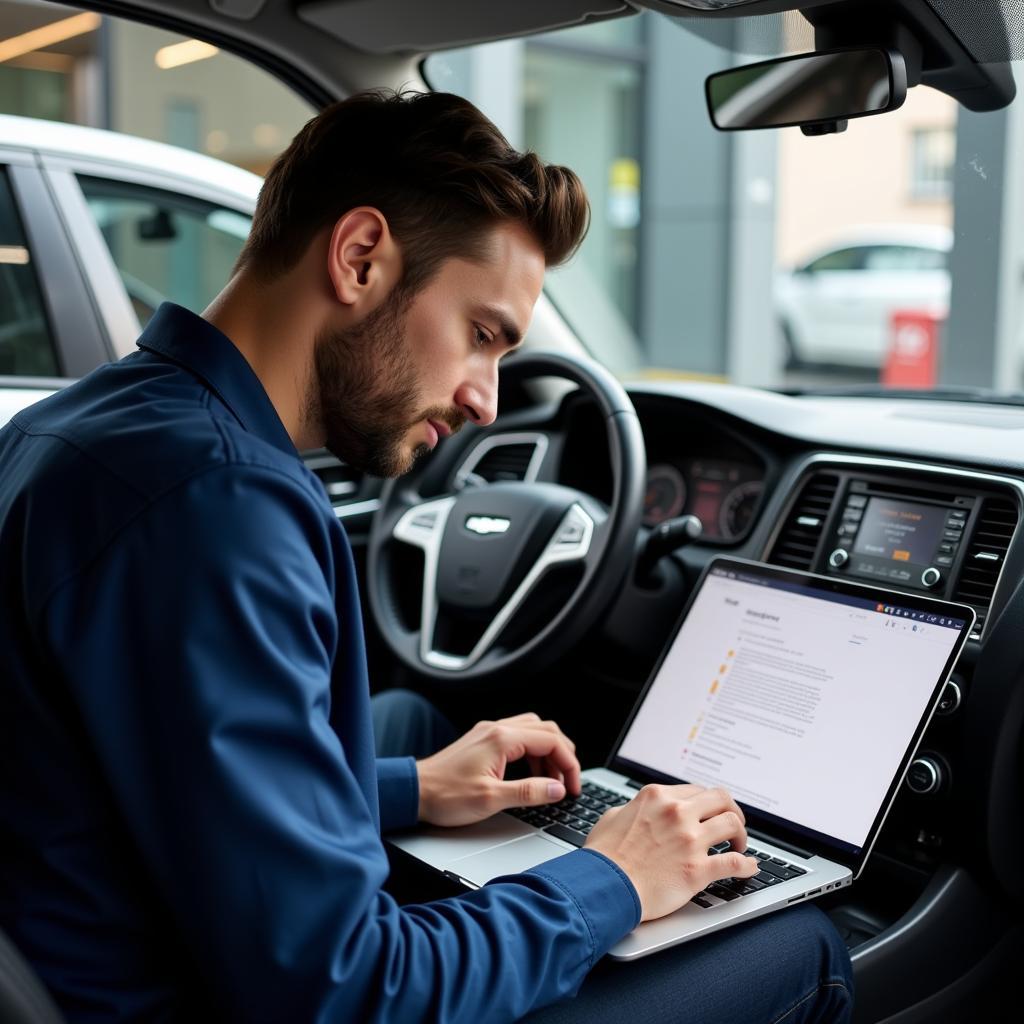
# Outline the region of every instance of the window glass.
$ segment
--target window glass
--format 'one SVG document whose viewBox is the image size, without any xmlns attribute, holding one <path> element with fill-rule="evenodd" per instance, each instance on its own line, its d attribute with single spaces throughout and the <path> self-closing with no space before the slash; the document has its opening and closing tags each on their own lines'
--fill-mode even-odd
<svg viewBox="0 0 1024 1024">
<path fill-rule="evenodd" d="M 580 258 L 590 279 L 628 323 L 636 325 L 637 261 L 637 236 L 640 220 L 639 96 L 641 77 L 639 68 L 627 62 L 549 52 L 538 46 L 524 54 L 524 141 L 526 148 L 545 154 L 546 160 L 571 166 L 583 179 L 591 205 L 591 226 Z M 596 118 L 601 129 L 583 139 L 572 129 L 583 117 Z"/>
<path fill-rule="evenodd" d="M 850 247 L 828 253 L 811 262 L 806 269 L 811 272 L 860 270 L 864 268 L 866 250 L 862 247 Z"/>
<path fill-rule="evenodd" d="M 598 358 L 618 370 L 634 362 L 641 319 L 640 242 L 646 36 L 646 22 L 630 17 L 517 40 L 474 47 L 430 56 L 425 63 L 424 74 L 433 87 L 467 96 L 495 121 L 515 146 L 536 151 L 547 161 L 569 165 L 581 177 L 591 203 L 591 228 L 576 260 L 548 274 L 545 291 Z"/>
<path fill-rule="evenodd" d="M 911 187 L 912 197 L 919 200 L 948 200 L 952 194 L 952 185 L 955 156 L 955 134 L 950 128 L 931 128 L 914 131 L 912 142 L 913 151 L 911 169 L 912 174 Z"/>
<path fill-rule="evenodd" d="M 169 300 L 200 313 L 225 284 L 248 233 L 251 218 L 236 211 L 151 188 L 99 178 L 79 178 L 86 200 L 107 244 L 141 325 L 145 325 L 161 301 Z"/>
<path fill-rule="evenodd" d="M 945 254 L 938 250 L 912 246 L 889 245 L 871 247 L 867 249 L 865 257 L 865 270 L 878 272 L 901 271 L 921 271 L 940 270 L 945 268 Z"/>
<path fill-rule="evenodd" d="M 203 152 L 262 175 L 314 110 L 288 87 L 262 69 L 215 46 L 154 27 L 55 4 L 23 0 L 0 0 L 0 22 L 3 26 L 4 55 L 0 65 L 0 113 L 75 123 L 152 139 Z"/>
<path fill-rule="evenodd" d="M 57 376 L 59 372 L 56 355 L 27 241 L 15 207 L 14 199 L 6 172 L 0 169 L 0 375 Z"/>
</svg>

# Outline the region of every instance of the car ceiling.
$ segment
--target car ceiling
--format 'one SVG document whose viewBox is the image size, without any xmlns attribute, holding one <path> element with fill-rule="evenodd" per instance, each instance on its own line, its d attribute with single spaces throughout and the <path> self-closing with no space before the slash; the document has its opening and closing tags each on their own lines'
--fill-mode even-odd
<svg viewBox="0 0 1024 1024">
<path fill-rule="evenodd" d="M 1013 82 L 1006 68 L 980 68 L 978 63 L 1024 56 L 1024 0 L 993 0 L 982 5 L 975 0 L 606 0 L 222 0 L 98 0 L 86 0 L 78 6 L 146 22 L 206 40 L 265 67 L 318 106 L 369 86 L 424 87 L 418 63 L 427 52 L 632 15 L 645 8 L 680 18 L 689 30 L 729 46 L 731 25 L 741 16 L 745 24 L 766 27 L 743 36 L 743 51 L 756 53 L 862 43 L 907 45 L 907 32 L 921 44 L 921 77 L 917 79 L 949 93 L 973 110 L 995 109 L 1013 99 Z"/>
</svg>

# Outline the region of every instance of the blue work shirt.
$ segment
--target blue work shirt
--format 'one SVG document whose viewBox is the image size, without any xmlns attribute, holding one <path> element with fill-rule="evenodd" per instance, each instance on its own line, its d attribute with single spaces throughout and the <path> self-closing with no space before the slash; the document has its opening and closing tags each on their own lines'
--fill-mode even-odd
<svg viewBox="0 0 1024 1024">
<path fill-rule="evenodd" d="M 375 760 L 358 592 L 350 546 L 318 479 L 305 468 L 259 380 L 237 348 L 211 324 L 181 308 L 165 303 L 140 338 L 140 350 L 18 414 L 0 433 L 0 924 L 34 965 L 70 1019 L 82 1021 L 201 1019 L 217 1016 L 246 1021 L 505 1021 L 576 990 L 593 962 L 639 921 L 639 901 L 627 877 L 601 854 L 581 849 L 458 898 L 401 908 L 381 887 L 389 869 L 380 831 L 417 820 L 418 786 L 413 759 Z"/>
</svg>

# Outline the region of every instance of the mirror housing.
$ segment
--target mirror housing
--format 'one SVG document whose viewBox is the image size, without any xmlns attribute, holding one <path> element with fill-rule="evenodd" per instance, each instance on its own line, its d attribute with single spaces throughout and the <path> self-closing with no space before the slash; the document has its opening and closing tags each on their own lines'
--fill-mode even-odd
<svg viewBox="0 0 1024 1024">
<path fill-rule="evenodd" d="M 889 112 L 903 105 L 907 92 L 907 68 L 902 54 L 893 49 L 878 47 L 843 48 L 785 57 L 725 70 L 707 77 L 705 90 L 710 118 L 717 129 L 725 131 L 799 126 L 805 135 L 823 135 L 845 130 L 848 119 Z"/>
</svg>

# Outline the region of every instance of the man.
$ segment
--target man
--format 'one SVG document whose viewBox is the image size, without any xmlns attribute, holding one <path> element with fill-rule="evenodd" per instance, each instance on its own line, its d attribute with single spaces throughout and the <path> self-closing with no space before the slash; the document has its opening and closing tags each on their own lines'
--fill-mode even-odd
<svg viewBox="0 0 1024 1024">
<path fill-rule="evenodd" d="M 322 489 L 296 453 L 323 445 L 372 474 L 396 475 L 468 419 L 485 426 L 495 419 L 498 363 L 526 330 L 546 269 L 572 254 L 584 233 L 587 203 L 576 175 L 515 152 L 475 107 L 455 97 L 366 95 L 335 105 L 307 125 L 270 171 L 236 273 L 202 317 L 165 304 L 139 339 L 140 351 L 18 415 L 0 434 L 0 637 L 8 662 L 2 686 L 0 925 L 8 931 L 73 1020 L 505 1021 L 575 992 L 601 954 L 640 921 L 671 912 L 716 876 L 753 874 L 757 864 L 737 851 L 709 859 L 707 847 L 727 839 L 744 849 L 743 815 L 727 793 L 695 787 L 649 787 L 596 826 L 585 848 L 461 898 L 401 908 L 380 889 L 388 871 L 380 831 L 421 820 L 448 826 L 476 820 L 512 805 L 546 803 L 579 790 L 579 763 L 559 727 L 530 714 L 479 726 L 429 759 L 374 759 L 361 621 L 350 549 Z M 785 1019 L 841 1019 L 849 1004 L 846 953 L 816 910 L 732 969 L 749 983 L 767 968 L 775 978 L 768 1001 L 743 1005 Z M 690 987 L 709 977 L 699 953 L 674 958 Z M 505 780 L 504 765 L 527 756 L 541 771 L 528 780 Z M 779 949 L 799 963 L 780 985 Z"/>
</svg>

